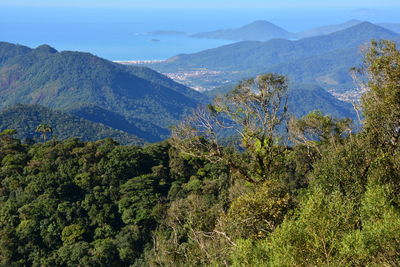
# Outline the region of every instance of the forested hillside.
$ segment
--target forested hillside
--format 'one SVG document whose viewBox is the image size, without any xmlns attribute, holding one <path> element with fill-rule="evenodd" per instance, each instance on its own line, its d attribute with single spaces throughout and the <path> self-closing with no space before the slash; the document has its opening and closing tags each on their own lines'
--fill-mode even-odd
<svg viewBox="0 0 400 267">
<path fill-rule="evenodd" d="M 59 52 L 46 44 L 34 49 L 7 43 L 0 43 L 0 109 L 17 104 L 37 104 L 51 108 L 78 114 L 80 113 L 74 109 L 80 109 L 84 106 L 96 107 L 119 115 L 133 127 L 141 130 L 127 132 L 131 134 L 138 134 L 140 138 L 149 141 L 159 141 L 167 137 L 171 126 L 181 119 L 183 115 L 194 108 L 205 99 L 200 93 L 174 82 L 168 78 L 147 68 L 123 66 L 95 56 L 88 53 L 65 51 Z M 93 121 L 106 124 L 113 119 L 100 117 Z M 141 125 L 135 125 L 139 120 Z M 154 131 L 157 127 L 163 129 Z"/>
<path fill-rule="evenodd" d="M 52 130 L 48 133 L 47 140 L 52 139 L 62 140 L 75 137 L 83 141 L 93 141 L 108 138 L 113 139 L 121 144 L 130 145 L 137 144 L 135 145 L 144 144 L 143 140 L 134 135 L 127 134 L 127 131 L 120 131 L 100 123 L 96 123 L 85 119 L 41 106 L 35 105 L 17 105 L 0 111 L 0 131 L 8 129 L 16 130 L 15 137 L 22 139 L 20 140 L 30 139 L 38 141 L 42 139 L 41 133 L 37 131 L 38 126 L 47 124 Z"/>
<path fill-rule="evenodd" d="M 10 130 L 0 133 L 0 265 L 5 266 L 313 266 L 398 266 L 400 262 L 400 164 L 400 99 L 400 52 L 392 41 L 373 42 L 365 57 L 365 67 L 359 72 L 369 79 L 360 107 L 363 112 L 362 129 L 355 133 L 350 119 L 336 119 L 316 111 L 297 119 L 287 113 L 287 78 L 276 74 L 266 74 L 242 82 L 235 89 L 206 107 L 199 109 L 174 128 L 172 138 L 163 142 L 142 147 L 118 145 L 110 139 L 93 142 L 83 142 L 75 139 L 23 145 Z M 220 132 L 233 127 L 238 131 L 239 140 L 229 145 L 221 140 Z"/>
</svg>

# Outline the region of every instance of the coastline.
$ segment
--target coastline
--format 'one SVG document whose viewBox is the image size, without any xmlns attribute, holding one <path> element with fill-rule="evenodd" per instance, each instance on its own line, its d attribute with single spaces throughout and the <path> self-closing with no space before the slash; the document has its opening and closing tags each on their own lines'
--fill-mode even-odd
<svg viewBox="0 0 400 267">
<path fill-rule="evenodd" d="M 161 63 L 167 61 L 165 60 L 113 60 L 112 62 L 125 65 L 131 65 L 148 64 Z"/>
</svg>

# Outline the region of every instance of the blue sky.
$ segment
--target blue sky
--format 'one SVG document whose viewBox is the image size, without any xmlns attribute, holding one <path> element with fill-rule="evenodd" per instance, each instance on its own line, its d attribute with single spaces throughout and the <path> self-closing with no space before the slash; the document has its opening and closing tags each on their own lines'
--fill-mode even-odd
<svg viewBox="0 0 400 267">
<path fill-rule="evenodd" d="M 377 8 L 400 7 L 400 0 L 335 0 L 328 1 L 318 0 L 234 0 L 149 0 L 0 0 L 0 6 L 42 6 L 65 7 L 114 7 L 118 8 L 122 7 L 131 8 L 165 8 L 169 7 L 174 8 L 178 7 L 187 8 L 268 8 L 280 8 L 301 7 L 308 8 L 312 7 L 323 8 L 335 7 L 352 8 Z"/>
</svg>

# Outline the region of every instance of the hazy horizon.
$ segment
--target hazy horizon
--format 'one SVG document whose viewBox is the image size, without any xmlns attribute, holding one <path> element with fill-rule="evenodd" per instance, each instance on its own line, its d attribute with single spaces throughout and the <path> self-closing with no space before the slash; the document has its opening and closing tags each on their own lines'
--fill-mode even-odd
<svg viewBox="0 0 400 267">
<path fill-rule="evenodd" d="M 316 0 L 304 0 L 300 1 L 294 0 L 282 0 L 278 2 L 269 0 L 212 0 L 193 1 L 187 0 L 149 0 L 145 1 L 129 0 L 116 0 L 112 1 L 104 0 L 60 0 L 56 1 L 50 0 L 3 0 L 0 4 L 0 6 L 17 6 L 21 7 L 26 6 L 30 7 L 35 6 L 43 7 L 47 6 L 58 7 L 108 7 L 139 8 L 141 7 L 150 8 L 218 8 L 222 7 L 239 8 L 296 8 L 300 7 L 311 8 L 330 8 L 334 7 L 345 8 L 363 8 L 388 7 L 392 8 L 396 6 L 400 7 L 399 1 L 395 0 L 382 0 L 378 2 L 374 0 L 339 0 L 327 2 Z"/>
<path fill-rule="evenodd" d="M 380 8 L 371 8 L 367 1 L 361 5 L 331 8 L 323 7 L 311 7 L 294 8 L 284 4 L 280 7 L 266 8 L 209 8 L 194 9 L 183 5 L 184 8 L 165 7 L 151 8 L 133 8 L 131 3 L 128 8 L 112 7 L 105 7 L 103 0 L 94 8 L 87 8 L 75 1 L 69 2 L 68 7 L 61 7 L 68 2 L 60 1 L 57 5 L 49 6 L 50 1 L 20 1 L 16 2 L 4 1 L 0 5 L 0 29 L 2 33 L 0 41 L 16 43 L 33 47 L 43 44 L 48 44 L 59 50 L 71 50 L 88 52 L 112 60 L 134 60 L 165 59 L 181 53 L 192 53 L 230 43 L 233 41 L 197 39 L 187 37 L 145 36 L 144 33 L 160 30 L 170 30 L 194 33 L 219 29 L 240 27 L 256 20 L 265 20 L 273 23 L 291 32 L 299 32 L 316 27 L 340 23 L 353 19 L 366 20 L 375 23 L 400 23 L 400 8 L 389 8 L 382 4 Z M 261 1 L 250 1 L 249 5 L 258 3 Z M 119 0 L 115 2 L 121 4 L 126 1 Z M 154 39 L 160 40 L 160 42 L 149 42 Z M 87 3 L 91 2 L 86 0 L 80 3 Z M 34 4 L 33 8 L 29 3 Z M 158 1 L 149 1 L 154 3 Z"/>
</svg>

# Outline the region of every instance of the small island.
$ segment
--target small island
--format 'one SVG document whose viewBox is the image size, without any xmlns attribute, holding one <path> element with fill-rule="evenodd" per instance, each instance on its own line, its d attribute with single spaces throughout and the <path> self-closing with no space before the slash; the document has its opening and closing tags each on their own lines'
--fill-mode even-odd
<svg viewBox="0 0 400 267">
<path fill-rule="evenodd" d="M 156 31 L 148 32 L 149 35 L 187 35 L 187 33 L 186 32 L 170 30 L 160 30 Z"/>
</svg>

